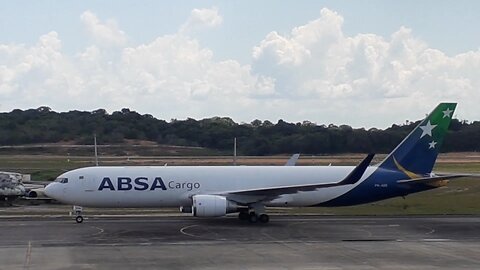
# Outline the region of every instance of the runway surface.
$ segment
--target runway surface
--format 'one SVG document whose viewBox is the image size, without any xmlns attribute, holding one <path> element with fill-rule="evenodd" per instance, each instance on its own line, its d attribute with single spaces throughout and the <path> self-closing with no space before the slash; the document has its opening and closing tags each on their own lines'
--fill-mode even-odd
<svg viewBox="0 0 480 270">
<path fill-rule="evenodd" d="M 236 269 L 480 269 L 480 217 L 462 216 L 448 217 L 342 217 L 320 216 L 271 216 L 271 223 L 265 225 L 242 222 L 233 217 L 203 220 L 189 217 L 102 217 L 86 219 L 83 224 L 77 224 L 69 217 L 0 218 L 0 269 Z"/>
</svg>

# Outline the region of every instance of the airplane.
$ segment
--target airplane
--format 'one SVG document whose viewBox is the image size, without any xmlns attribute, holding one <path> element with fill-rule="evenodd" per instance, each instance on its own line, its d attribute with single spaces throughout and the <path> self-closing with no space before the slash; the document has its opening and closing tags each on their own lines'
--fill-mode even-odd
<svg viewBox="0 0 480 270">
<path fill-rule="evenodd" d="M 9 205 L 11 205 L 11 202 L 19 198 L 23 198 L 29 200 L 37 200 L 48 201 L 52 199 L 47 197 L 46 197 L 43 191 L 45 186 L 49 184 L 49 182 L 37 181 L 30 181 L 30 175 L 20 174 L 22 173 L 0 171 L 0 201 L 5 202 Z"/>
<path fill-rule="evenodd" d="M 4 201 L 8 203 L 16 199 L 17 197 L 24 196 L 26 192 L 26 188 L 22 182 L 22 175 L 18 173 L 6 172 L 0 172 L 0 200 Z"/>
<path fill-rule="evenodd" d="M 62 174 L 45 188 L 46 195 L 64 203 L 73 205 L 77 223 L 83 222 L 82 207 L 135 207 L 139 208 L 154 207 L 180 207 L 180 212 L 189 213 L 196 217 L 220 217 L 232 213 L 238 213 L 239 219 L 263 223 L 269 222 L 269 216 L 266 212 L 266 207 L 312 207 L 316 206 L 327 207 L 358 205 L 429 190 L 446 185 L 449 179 L 471 176 L 471 174 L 436 174 L 431 172 L 457 104 L 453 103 L 440 103 L 380 164 L 370 165 L 375 154 L 369 154 L 356 166 L 127 166 L 123 167 L 99 166 L 76 169 Z"/>
</svg>

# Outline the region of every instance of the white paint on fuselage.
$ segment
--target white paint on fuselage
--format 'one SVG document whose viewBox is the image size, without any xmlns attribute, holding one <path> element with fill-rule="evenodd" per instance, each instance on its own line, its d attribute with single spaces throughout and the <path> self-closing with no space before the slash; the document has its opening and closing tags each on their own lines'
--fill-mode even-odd
<svg viewBox="0 0 480 270">
<path fill-rule="evenodd" d="M 350 166 L 330 166 L 326 167 L 308 166 L 174 166 L 149 166 L 101 167 L 90 167 L 73 170 L 59 176 L 63 178 L 68 178 L 68 183 L 51 183 L 47 188 L 47 194 L 60 201 L 68 204 L 92 207 L 171 207 L 191 205 L 191 196 L 199 194 L 226 194 L 230 192 L 296 185 L 302 185 L 340 182 L 355 168 Z M 347 192 L 359 184 L 374 172 L 377 167 L 369 167 L 360 180 L 356 184 L 326 188 L 322 188 L 312 191 L 281 195 L 272 201 L 264 202 L 267 206 L 310 206 L 331 200 Z M 150 187 L 156 177 L 161 177 L 166 187 L 166 191 L 160 188 L 143 190 L 117 190 L 117 181 L 118 177 L 126 177 L 133 180 L 139 177 L 146 177 Z M 100 183 L 107 176 L 113 183 L 115 190 L 105 189 L 99 190 Z M 190 189 L 181 183 L 199 183 L 199 188 Z M 177 182 L 181 188 L 170 188 L 177 186 Z"/>
</svg>

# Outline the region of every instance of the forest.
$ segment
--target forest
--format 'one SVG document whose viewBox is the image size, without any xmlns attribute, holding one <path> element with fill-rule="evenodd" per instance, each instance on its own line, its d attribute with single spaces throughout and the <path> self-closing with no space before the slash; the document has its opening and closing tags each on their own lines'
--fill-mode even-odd
<svg viewBox="0 0 480 270">
<path fill-rule="evenodd" d="M 196 146 L 220 150 L 231 150 L 233 138 L 237 138 L 239 155 L 267 155 L 297 153 L 311 154 L 366 153 L 389 153 L 420 121 L 408 121 L 403 124 L 394 124 L 385 130 L 373 128 L 367 130 L 363 128 L 353 128 L 347 125 L 319 124 L 306 121 L 295 123 L 290 123 L 280 120 L 276 123 L 256 119 L 250 123 L 237 123 L 227 117 L 216 117 L 199 120 L 188 118 L 184 120 L 172 119 L 168 121 L 158 119 L 148 114 L 142 115 L 126 108 L 109 114 L 106 110 L 57 112 L 53 111 L 48 107 L 43 106 L 36 109 L 21 110 L 17 109 L 7 113 L 0 113 L 0 145 L 16 145 L 65 142 L 73 142 L 77 144 L 91 144 L 94 132 L 100 144 L 121 144 L 129 140 L 145 140 L 167 145 Z M 455 152 L 480 151 L 480 121 L 470 121 L 453 119 L 449 132 L 442 147 L 441 152 Z"/>
</svg>

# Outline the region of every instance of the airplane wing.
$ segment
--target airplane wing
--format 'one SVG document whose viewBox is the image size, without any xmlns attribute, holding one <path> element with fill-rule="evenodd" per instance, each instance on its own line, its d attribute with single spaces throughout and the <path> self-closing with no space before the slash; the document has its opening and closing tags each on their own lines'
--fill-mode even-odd
<svg viewBox="0 0 480 270">
<path fill-rule="evenodd" d="M 298 152 L 297 154 L 293 154 L 289 159 L 284 166 L 295 166 L 297 161 L 299 158 L 300 154 Z"/>
<path fill-rule="evenodd" d="M 370 154 L 357 166 L 342 180 L 338 182 L 324 183 L 301 185 L 280 186 L 255 189 L 238 190 L 234 191 L 224 192 L 221 194 L 230 198 L 241 198 L 242 202 L 245 198 L 245 196 L 252 196 L 256 198 L 255 200 L 258 201 L 267 198 L 271 199 L 284 194 L 291 194 L 296 193 L 302 191 L 310 191 L 322 188 L 356 184 L 359 181 L 370 164 L 375 154 Z"/>
<path fill-rule="evenodd" d="M 419 178 L 401 180 L 397 181 L 397 183 L 402 184 L 423 183 L 429 183 L 443 180 L 447 180 L 451 179 L 468 177 L 479 178 L 480 178 L 480 174 L 432 174 L 431 176 Z"/>
</svg>

